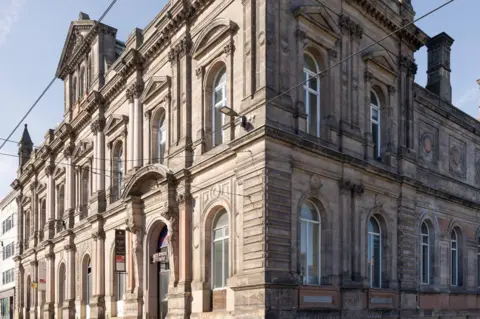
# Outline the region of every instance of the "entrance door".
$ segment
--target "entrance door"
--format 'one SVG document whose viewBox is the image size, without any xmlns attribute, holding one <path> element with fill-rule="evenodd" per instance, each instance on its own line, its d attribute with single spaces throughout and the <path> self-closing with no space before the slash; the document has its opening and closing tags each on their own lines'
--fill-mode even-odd
<svg viewBox="0 0 480 319">
<path fill-rule="evenodd" d="M 162 230 L 160 234 L 158 242 L 156 258 L 153 259 L 157 262 L 157 293 L 158 299 L 157 312 L 157 318 L 162 319 L 166 317 L 168 310 L 168 304 L 167 300 L 169 277 L 169 265 L 168 244 L 166 239 L 168 232 L 166 225 Z"/>
</svg>

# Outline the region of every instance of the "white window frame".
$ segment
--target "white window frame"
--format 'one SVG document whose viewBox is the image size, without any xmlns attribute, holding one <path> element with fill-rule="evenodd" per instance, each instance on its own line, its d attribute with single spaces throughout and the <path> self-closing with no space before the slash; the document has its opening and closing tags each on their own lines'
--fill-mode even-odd
<svg viewBox="0 0 480 319">
<path fill-rule="evenodd" d="M 368 231 L 368 244 L 371 248 L 372 254 L 372 260 L 370 260 L 369 270 L 370 280 L 370 288 L 381 288 L 382 286 L 382 256 L 383 252 L 382 241 L 382 230 L 381 225 L 379 221 L 375 216 L 371 216 L 369 220 L 368 219 L 368 223 L 370 223 L 370 219 L 374 219 L 377 224 L 379 229 L 379 233 Z M 378 277 L 379 275 L 379 287 L 374 287 L 373 285 L 374 273 L 373 250 L 374 244 L 373 246 L 375 236 L 378 236 L 379 240 L 379 262 L 380 260 L 379 272 Z"/>
<path fill-rule="evenodd" d="M 310 131 L 310 122 L 311 118 L 310 117 L 311 113 L 310 106 L 310 93 L 315 94 L 317 101 L 316 106 L 317 110 L 316 129 L 315 135 L 320 138 L 320 128 L 321 120 L 320 122 L 321 117 L 320 108 L 320 95 L 321 91 L 320 84 L 320 80 L 319 76 L 317 76 L 319 72 L 319 68 L 318 63 L 314 57 L 314 56 L 307 52 L 305 52 L 304 55 L 308 55 L 314 62 L 316 67 L 315 71 L 308 69 L 304 62 L 303 71 L 303 76 L 308 80 L 304 83 L 303 88 L 304 88 L 305 108 L 307 116 L 307 127 L 306 132 L 309 134 L 313 134 Z M 316 78 L 317 84 L 317 90 L 310 89 L 308 84 L 312 78 Z"/>
<path fill-rule="evenodd" d="M 377 125 L 377 136 L 378 138 L 377 151 L 376 158 L 380 158 L 381 156 L 381 109 L 380 100 L 375 90 L 371 90 L 371 94 L 372 94 L 372 92 L 375 97 L 378 104 L 378 105 L 371 103 L 371 98 L 370 101 L 370 125 L 371 127 L 373 123 Z M 374 110 L 378 111 L 378 120 L 374 120 L 373 117 L 373 112 Z M 374 141 L 374 143 L 377 143 L 377 141 Z M 372 133 L 372 138 L 373 136 L 373 131 Z"/>
<path fill-rule="evenodd" d="M 424 223 L 423 221 L 421 228 L 421 259 L 420 257 L 421 265 L 421 273 L 420 271 L 421 279 L 421 284 L 430 284 L 430 262 L 431 264 L 430 257 L 430 230 L 428 224 Z M 426 249 L 427 251 L 427 278 L 423 278 L 423 269 L 424 265 L 423 256 L 423 250 Z M 422 229 L 424 224 L 428 233 L 424 234 Z M 426 238 L 426 244 L 424 240 L 424 239 Z"/>
<path fill-rule="evenodd" d="M 223 143 L 224 139 L 223 127 L 225 120 L 225 115 L 219 111 L 220 107 L 227 106 L 227 70 L 224 65 L 216 74 L 214 78 L 213 85 L 215 85 L 217 80 L 219 76 L 223 76 L 225 73 L 225 81 L 220 82 L 213 88 L 212 93 L 212 147 L 217 146 Z M 216 121 L 216 116 L 220 116 L 220 120 L 221 124 L 220 128 L 216 127 L 215 119 Z M 216 134 L 217 130 L 221 130 L 221 141 L 216 141 Z M 216 101 L 216 92 L 221 91 L 223 97 L 218 101 Z"/>
<path fill-rule="evenodd" d="M 305 225 L 307 241 L 305 244 L 307 253 L 307 264 L 305 268 L 305 273 L 303 273 L 303 284 L 306 285 L 318 286 L 315 284 L 313 284 L 308 281 L 309 277 L 309 273 L 308 267 L 309 261 L 308 256 L 309 256 L 308 252 L 309 248 L 309 240 L 308 225 L 310 224 L 314 227 L 318 227 L 318 236 L 319 240 L 318 245 L 318 285 L 321 285 L 321 234 L 322 236 L 321 227 L 321 216 L 316 205 L 312 201 L 308 200 L 307 202 L 313 206 L 318 217 L 318 221 L 306 219 L 300 216 L 300 223 Z M 300 236 L 300 248 L 302 244 Z"/>
<path fill-rule="evenodd" d="M 451 286 L 458 286 L 459 264 L 459 258 L 458 239 L 458 235 L 455 229 L 452 229 L 451 235 L 453 234 L 455 235 L 455 239 L 451 239 L 450 243 L 451 251 L 450 257 L 451 259 L 451 263 L 450 267 L 453 268 L 454 262 L 456 266 L 455 276 L 451 278 Z M 455 252 L 455 261 L 452 257 L 454 250 Z M 452 275 L 452 270 L 451 268 L 450 275 L 451 277 Z M 455 243 L 455 248 L 454 246 Z"/>
<path fill-rule="evenodd" d="M 227 225 L 219 227 L 212 228 L 211 239 L 212 237 L 211 244 L 211 266 L 212 264 L 211 271 L 211 276 L 212 280 L 211 285 L 213 290 L 221 290 L 226 288 L 226 283 L 228 276 L 228 272 L 226 275 L 224 266 L 226 261 L 225 258 L 227 258 L 227 262 L 229 262 L 230 249 L 228 249 L 228 254 L 226 257 L 225 246 L 225 241 L 228 240 L 228 245 L 230 244 L 229 233 L 229 223 L 228 214 L 226 210 L 222 209 L 216 216 L 214 220 L 214 226 L 216 226 L 216 224 L 221 215 L 226 214 L 227 216 Z M 214 253 L 215 242 L 219 242 L 217 241 L 222 241 L 222 270 L 221 268 L 222 274 L 222 287 L 214 287 L 214 283 L 215 279 L 214 280 L 215 268 L 215 251 Z M 216 230 L 222 230 L 223 235 L 219 238 L 214 238 Z"/>
</svg>

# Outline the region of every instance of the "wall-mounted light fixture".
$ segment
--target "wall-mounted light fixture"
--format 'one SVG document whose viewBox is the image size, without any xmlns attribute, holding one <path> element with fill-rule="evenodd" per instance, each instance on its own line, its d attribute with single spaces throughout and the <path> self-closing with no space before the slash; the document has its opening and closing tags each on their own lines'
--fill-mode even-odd
<svg viewBox="0 0 480 319">
<path fill-rule="evenodd" d="M 220 112 L 228 116 L 239 117 L 239 115 L 236 111 L 231 108 L 227 106 L 223 106 L 219 108 L 219 110 Z M 242 116 L 244 115 L 240 116 L 241 120 L 241 127 L 246 128 L 247 123 L 247 119 L 246 116 Z"/>
</svg>

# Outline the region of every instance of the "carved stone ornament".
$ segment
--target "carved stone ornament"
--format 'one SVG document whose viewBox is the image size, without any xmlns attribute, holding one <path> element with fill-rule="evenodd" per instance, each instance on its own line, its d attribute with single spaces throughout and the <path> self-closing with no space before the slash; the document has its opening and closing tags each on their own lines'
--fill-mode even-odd
<svg viewBox="0 0 480 319">
<path fill-rule="evenodd" d="M 297 39 L 300 41 L 304 41 L 306 37 L 306 33 L 303 30 L 297 29 L 296 32 Z"/>
<path fill-rule="evenodd" d="M 74 151 L 75 147 L 73 144 L 69 144 L 71 145 L 66 146 L 64 150 L 64 156 L 68 158 L 72 156 Z"/>
<path fill-rule="evenodd" d="M 105 120 L 103 119 L 98 119 L 94 121 L 93 121 L 91 125 L 91 129 L 93 133 L 93 134 L 97 134 L 99 132 L 103 131 L 103 130 L 105 126 Z"/>
<path fill-rule="evenodd" d="M 55 170 L 55 166 L 54 164 L 50 164 L 45 167 L 45 174 L 48 176 L 53 175 L 53 174 Z"/>
<path fill-rule="evenodd" d="M 365 70 L 364 77 L 364 78 L 366 82 L 370 82 L 370 83 L 372 82 L 374 77 L 372 72 L 366 71 Z"/>
<path fill-rule="evenodd" d="M 459 167 L 461 163 L 462 158 L 462 154 L 460 150 L 456 147 L 453 147 L 450 153 L 451 157 L 451 161 L 452 163 L 455 167 Z"/>
<path fill-rule="evenodd" d="M 330 57 L 334 59 L 336 59 L 338 56 L 338 51 L 337 51 L 333 49 L 329 49 L 328 52 Z"/>
<path fill-rule="evenodd" d="M 182 58 L 189 52 L 192 45 L 192 41 L 189 37 L 185 37 L 169 51 L 168 56 L 169 61 L 173 63 L 178 61 Z"/>
<path fill-rule="evenodd" d="M 202 66 L 198 67 L 195 71 L 195 75 L 196 73 L 197 78 L 201 78 L 204 72 L 204 68 L 205 67 Z"/>
<path fill-rule="evenodd" d="M 350 181 L 346 180 L 341 180 L 340 183 L 340 188 L 349 191 L 353 191 L 355 194 L 360 195 L 364 193 L 364 186 L 360 184 L 355 184 Z"/>
<path fill-rule="evenodd" d="M 228 56 L 234 53 L 235 49 L 235 46 L 233 42 L 231 42 L 227 44 L 224 48 L 224 53 Z"/>
<path fill-rule="evenodd" d="M 425 133 L 422 138 L 422 143 L 424 150 L 426 153 L 430 153 L 432 151 L 433 147 L 433 137 L 431 134 L 427 133 Z"/>
<path fill-rule="evenodd" d="M 145 87 L 145 84 L 142 82 L 144 81 L 135 81 L 137 82 L 133 83 L 127 88 L 126 93 L 128 99 L 131 100 L 134 98 L 140 98 L 141 94 L 142 94 Z"/>
<path fill-rule="evenodd" d="M 36 260 L 32 260 L 34 261 L 30 261 L 30 265 L 33 267 L 36 267 L 38 265 L 38 261 Z"/>
<path fill-rule="evenodd" d="M 363 34 L 363 27 L 360 25 L 356 23 L 347 16 L 345 15 L 341 15 L 340 18 L 340 22 L 339 24 L 343 32 L 359 38 L 362 38 Z"/>
<path fill-rule="evenodd" d="M 55 257 L 55 253 L 51 251 L 45 255 L 45 258 L 49 260 L 54 259 Z"/>
<path fill-rule="evenodd" d="M 400 65 L 403 69 L 403 70 L 407 72 L 407 75 L 412 76 L 413 76 L 417 73 L 418 67 L 414 61 L 413 58 L 411 58 L 407 56 L 402 56 L 400 59 Z"/>
<path fill-rule="evenodd" d="M 102 240 L 106 239 L 105 238 L 105 232 L 102 230 L 100 230 L 92 233 L 92 237 L 95 241 L 99 239 Z"/>
<path fill-rule="evenodd" d="M 312 189 L 318 189 L 322 187 L 323 186 L 320 179 L 317 175 L 312 175 L 310 179 L 310 184 Z"/>
<path fill-rule="evenodd" d="M 70 251 L 74 252 L 75 250 L 75 245 L 71 244 L 68 244 L 64 246 L 64 250 L 68 252 Z"/>
</svg>

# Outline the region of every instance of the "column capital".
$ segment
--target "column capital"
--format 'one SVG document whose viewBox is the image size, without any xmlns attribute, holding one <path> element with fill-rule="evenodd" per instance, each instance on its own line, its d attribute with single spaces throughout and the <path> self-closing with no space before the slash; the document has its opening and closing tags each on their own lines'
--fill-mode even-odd
<svg viewBox="0 0 480 319">
<path fill-rule="evenodd" d="M 30 261 L 30 266 L 35 267 L 38 265 L 38 261 L 36 260 L 32 260 L 34 261 Z"/>
<path fill-rule="evenodd" d="M 224 52 L 226 56 L 228 56 L 233 55 L 233 54 L 235 50 L 235 46 L 233 42 L 234 41 L 230 41 L 227 45 L 224 46 Z"/>
<path fill-rule="evenodd" d="M 133 98 L 139 98 L 143 92 L 144 88 L 144 84 L 143 81 L 136 81 L 130 85 L 127 89 L 126 93 L 127 97 L 129 100 L 133 100 Z"/>
<path fill-rule="evenodd" d="M 105 126 L 105 120 L 103 119 L 96 119 L 98 120 L 94 120 L 91 125 L 91 129 L 93 133 L 93 134 L 97 134 L 98 132 L 102 132 Z"/>
<path fill-rule="evenodd" d="M 36 188 L 38 184 L 38 182 L 39 181 L 35 180 L 31 182 L 29 186 L 29 189 L 32 191 L 34 191 Z"/>
<path fill-rule="evenodd" d="M 53 260 L 55 257 L 55 253 L 51 251 L 49 252 L 45 255 L 45 258 L 48 260 Z"/>
<path fill-rule="evenodd" d="M 66 158 L 70 158 L 73 154 L 75 148 L 74 144 L 70 144 L 66 146 L 65 145 L 64 152 L 63 150 L 64 155 Z"/>
<path fill-rule="evenodd" d="M 55 168 L 55 166 L 52 162 L 51 164 L 48 164 L 45 168 L 45 172 L 47 176 L 52 176 L 54 172 Z"/>
<path fill-rule="evenodd" d="M 64 250 L 68 252 L 75 252 L 76 250 L 76 248 L 74 244 L 68 244 L 64 246 Z"/>
<path fill-rule="evenodd" d="M 99 230 L 97 231 L 92 233 L 92 237 L 95 241 L 100 240 L 104 240 L 105 238 L 105 232 L 103 230 Z"/>
</svg>

